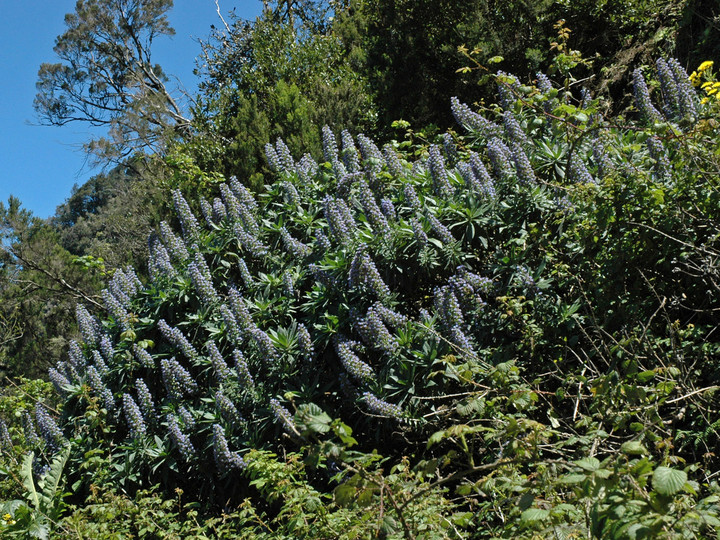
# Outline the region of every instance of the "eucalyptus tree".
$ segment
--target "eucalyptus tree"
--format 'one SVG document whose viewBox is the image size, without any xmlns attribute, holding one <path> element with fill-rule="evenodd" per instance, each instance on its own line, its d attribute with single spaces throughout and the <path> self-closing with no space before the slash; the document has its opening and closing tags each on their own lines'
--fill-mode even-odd
<svg viewBox="0 0 720 540">
<path fill-rule="evenodd" d="M 160 66 L 152 61 L 152 44 L 158 37 L 174 35 L 174 31 L 167 20 L 167 13 L 173 6 L 173 0 L 77 0 L 75 12 L 65 16 L 66 31 L 56 39 L 54 50 L 60 62 L 42 64 L 38 72 L 37 93 L 34 106 L 41 124 L 60 126 L 76 122 L 107 128 L 107 135 L 88 141 L 86 149 L 101 158 L 121 159 L 140 149 L 156 150 L 163 147 L 169 134 L 188 132 L 190 125 L 174 92 L 168 85 L 169 79 Z"/>
</svg>

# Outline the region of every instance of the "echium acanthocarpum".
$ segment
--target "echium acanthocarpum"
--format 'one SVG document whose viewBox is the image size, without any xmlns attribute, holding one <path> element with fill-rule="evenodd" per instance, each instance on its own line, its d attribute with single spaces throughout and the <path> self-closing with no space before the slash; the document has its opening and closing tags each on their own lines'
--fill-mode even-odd
<svg viewBox="0 0 720 540">
<path fill-rule="evenodd" d="M 145 349 L 141 347 L 136 343 L 134 343 L 132 349 L 135 357 L 142 366 L 147 369 L 153 369 L 155 366 L 155 362 L 152 356 Z"/>
<path fill-rule="evenodd" d="M 535 184 L 537 180 L 534 171 L 525 151 L 521 145 L 516 142 L 511 142 L 511 154 L 515 167 L 518 179 L 522 184 L 531 185 Z"/>
<path fill-rule="evenodd" d="M 104 407 L 108 412 L 112 412 L 115 407 L 115 401 L 112 392 L 103 381 L 95 366 L 90 366 L 87 371 L 88 380 L 92 389 L 102 400 Z"/>
<path fill-rule="evenodd" d="M 649 123 L 663 122 L 663 117 L 654 106 L 651 99 L 647 85 L 641 70 L 638 68 L 633 71 L 633 89 L 636 107 L 645 121 Z"/>
<path fill-rule="evenodd" d="M 667 62 L 668 67 L 672 72 L 678 90 L 680 115 L 684 118 L 686 117 L 692 120 L 697 119 L 697 95 L 689 79 L 688 74 L 676 58 L 670 58 Z"/>
<path fill-rule="evenodd" d="M 169 397 L 175 400 L 179 400 L 186 396 L 194 395 L 198 390 L 198 385 L 192 378 L 189 372 L 178 363 L 174 358 L 161 360 L 161 371 L 164 384 Z"/>
<path fill-rule="evenodd" d="M 175 210 L 181 225 L 183 236 L 186 240 L 197 237 L 199 233 L 199 225 L 197 220 L 183 196 L 180 190 L 176 189 L 171 191 Z"/>
<path fill-rule="evenodd" d="M 319 167 L 317 163 L 309 154 L 304 154 L 298 164 L 297 169 L 298 177 L 302 185 L 311 185 Z"/>
<path fill-rule="evenodd" d="M 177 417 L 172 414 L 167 414 L 166 418 L 169 433 L 172 441 L 178 449 L 181 455 L 185 461 L 190 461 L 195 454 L 195 449 L 189 437 L 181 430 Z"/>
<path fill-rule="evenodd" d="M 367 220 L 376 234 L 385 237 L 390 234 L 390 228 L 387 220 L 378 206 L 373 193 L 364 178 L 360 178 L 358 182 L 358 198 L 364 211 Z"/>
<path fill-rule="evenodd" d="M 310 247 L 298 240 L 292 237 L 292 236 L 284 226 L 280 229 L 280 235 L 284 246 L 291 255 L 296 258 L 304 258 L 310 255 L 312 251 Z"/>
<path fill-rule="evenodd" d="M 214 341 L 210 340 L 206 345 L 216 381 L 220 384 L 226 380 L 230 374 L 230 371 L 217 346 Z"/>
<path fill-rule="evenodd" d="M 383 146 L 383 155 L 388 170 L 393 176 L 400 177 L 404 176 L 405 172 L 405 169 L 400 160 L 397 153 L 392 145 L 388 143 Z"/>
<path fill-rule="evenodd" d="M 219 297 L 211 281 L 203 271 L 198 266 L 194 260 L 188 266 L 188 273 L 190 276 L 193 286 L 197 292 L 200 300 L 204 306 L 208 306 L 213 305 L 219 302 Z"/>
<path fill-rule="evenodd" d="M 480 135 L 486 138 L 496 137 L 502 133 L 502 129 L 496 124 L 488 120 L 482 115 L 471 110 L 469 106 L 459 101 L 457 97 L 451 97 L 451 109 L 454 117 L 459 124 L 474 134 Z"/>
<path fill-rule="evenodd" d="M 139 406 L 144 417 L 151 425 L 155 423 L 155 415 L 156 413 L 154 401 L 149 389 L 143 379 L 137 379 L 135 384 L 137 393 Z"/>
<path fill-rule="evenodd" d="M 367 406 L 370 411 L 376 414 L 393 418 L 398 419 L 402 417 L 402 409 L 397 405 L 382 400 L 367 390 L 362 396 L 362 400 Z"/>
<path fill-rule="evenodd" d="M 92 347 L 96 346 L 100 337 L 100 326 L 96 319 L 90 315 L 86 308 L 81 304 L 76 304 L 76 317 L 78 328 L 84 341 L 88 346 Z"/>
<path fill-rule="evenodd" d="M 238 426 L 245 421 L 234 404 L 221 390 L 217 390 L 215 394 L 215 404 L 218 411 L 223 418 L 233 426 Z"/>
<path fill-rule="evenodd" d="M 495 198 L 496 194 L 494 182 L 487 170 L 479 155 L 475 152 L 471 152 L 469 162 L 476 177 L 480 183 L 480 193 L 485 197 L 491 199 Z"/>
<path fill-rule="evenodd" d="M 346 129 L 341 132 L 342 151 L 341 151 L 342 161 L 349 173 L 359 172 L 361 170 L 360 163 L 359 153 L 356 147 L 353 139 L 349 131 Z"/>
<path fill-rule="evenodd" d="M 433 182 L 434 190 L 435 194 L 442 197 L 450 197 L 453 193 L 453 189 L 449 181 L 449 177 L 445 166 L 445 162 L 439 149 L 436 145 L 431 145 L 429 149 L 428 166 Z"/>
<path fill-rule="evenodd" d="M 506 180 L 512 176 L 513 168 L 512 170 L 511 160 L 512 156 L 508 147 L 498 138 L 492 138 L 487 145 L 487 153 L 496 176 L 502 180 Z"/>
<path fill-rule="evenodd" d="M 233 353 L 233 357 L 235 361 L 235 366 L 239 381 L 246 389 L 254 387 L 254 380 L 251 374 L 246 360 L 243 354 L 239 349 L 235 349 Z"/>
<path fill-rule="evenodd" d="M 175 235 L 168 224 L 164 221 L 162 221 L 159 226 L 159 231 L 162 242 L 171 258 L 178 262 L 184 262 L 189 256 L 189 254 L 186 246 L 182 239 Z"/>
<path fill-rule="evenodd" d="M 165 338 L 169 341 L 176 347 L 181 350 L 186 357 L 191 360 L 197 357 L 198 353 L 192 344 L 187 339 L 179 329 L 169 326 L 164 319 L 160 319 L 157 324 L 158 328 Z"/>
<path fill-rule="evenodd" d="M 358 357 L 352 349 L 360 344 L 350 340 L 339 334 L 333 341 L 334 348 L 341 363 L 349 375 L 359 382 L 367 383 L 375 381 L 375 374 L 372 368 Z"/>
<path fill-rule="evenodd" d="M 231 452 L 225 434 L 224 429 L 218 424 L 213 424 L 213 449 L 215 461 L 219 471 L 222 474 L 226 474 L 238 469 L 244 469 L 247 465 L 245 461 L 241 458 L 237 452 Z"/>
<path fill-rule="evenodd" d="M 123 396 L 123 409 L 126 422 L 128 426 L 129 433 L 132 439 L 138 439 L 144 436 L 147 430 L 144 418 L 139 408 L 132 397 L 126 393 Z"/>
</svg>

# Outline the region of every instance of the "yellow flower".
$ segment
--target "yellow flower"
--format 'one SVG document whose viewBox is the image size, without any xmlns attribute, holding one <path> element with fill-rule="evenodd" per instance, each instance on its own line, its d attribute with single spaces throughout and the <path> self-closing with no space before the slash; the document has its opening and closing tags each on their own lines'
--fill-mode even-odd
<svg viewBox="0 0 720 540">
<path fill-rule="evenodd" d="M 708 69 L 712 68 L 714 63 L 713 61 L 704 61 L 698 68 L 698 72 L 702 73 Z"/>
<path fill-rule="evenodd" d="M 701 86 L 701 88 L 706 89 L 704 88 L 710 87 L 713 83 L 708 81 L 708 82 L 703 83 Z"/>
<path fill-rule="evenodd" d="M 701 105 L 702 103 L 703 105 L 708 103 L 709 99 L 707 97 L 703 97 L 700 101 Z"/>
<path fill-rule="evenodd" d="M 709 95 L 713 95 L 717 93 L 718 92 L 718 88 L 713 87 L 705 92 Z"/>
<path fill-rule="evenodd" d="M 8 513 L 7 513 L 2 516 L 2 518 L 5 522 L 6 520 L 6 522 L 11 520 L 12 518 L 12 516 Z"/>
</svg>

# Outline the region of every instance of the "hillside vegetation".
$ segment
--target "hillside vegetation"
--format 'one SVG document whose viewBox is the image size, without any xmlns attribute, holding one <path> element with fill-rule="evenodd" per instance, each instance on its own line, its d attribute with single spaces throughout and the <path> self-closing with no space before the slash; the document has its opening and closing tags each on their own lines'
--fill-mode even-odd
<svg viewBox="0 0 720 540">
<path fill-rule="evenodd" d="M 195 134 L 168 140 L 164 152 L 140 154 L 78 189 L 49 223 L 35 219 L 14 200 L 0 209 L 11 231 L 2 271 L 17 276 L 1 289 L 17 311 L 3 311 L 7 380 L 0 402 L 1 532 L 9 537 L 98 538 L 712 538 L 720 525 L 717 448 L 720 284 L 718 88 L 712 61 L 704 61 L 689 75 L 675 57 L 659 54 L 651 65 L 633 67 L 630 86 L 619 93 L 609 77 L 594 88 L 614 88 L 617 101 L 582 86 L 599 67 L 571 47 L 573 35 L 564 21 L 553 24 L 550 46 L 528 54 L 515 75 L 469 40 L 456 56 L 455 90 L 478 80 L 469 97 L 447 93 L 440 108 L 431 92 L 411 106 L 407 93 L 389 89 L 405 76 L 389 74 L 398 57 L 386 51 L 383 69 L 372 59 L 390 28 L 383 3 L 333 4 L 333 22 L 316 14 L 324 3 L 274 4 L 253 24 L 235 20 L 225 28 L 235 40 L 206 43 L 207 79 L 194 112 Z M 635 2 L 632 11 L 614 13 L 617 28 L 650 32 L 645 3 Z M 693 6 L 668 3 L 660 32 L 690 25 L 674 17 Z M 58 315 L 55 337 L 38 313 L 71 309 L 74 323 Z M 537 21 L 566 8 L 559 1 L 535 10 Z M 574 14 L 592 19 L 608 12 L 580 4 Z M 506 14 L 521 22 L 525 4 L 508 3 Z M 393 24 L 418 20 L 410 3 Z M 42 361 L 23 362 L 42 346 L 53 352 Z M 33 328 L 47 333 L 52 345 L 26 334 Z M 434 39 L 454 45 L 436 21 Z M 475 30 L 502 16 L 485 12 Z M 60 262 L 50 269 L 38 263 L 50 254 Z M 46 380 L 26 377 L 49 366 Z M 609 71 L 627 68 L 607 57 Z M 148 203 L 132 210 L 135 193 Z M 401 109 L 412 122 L 389 116 Z M 439 3 L 439 13 L 460 8 Z"/>
</svg>

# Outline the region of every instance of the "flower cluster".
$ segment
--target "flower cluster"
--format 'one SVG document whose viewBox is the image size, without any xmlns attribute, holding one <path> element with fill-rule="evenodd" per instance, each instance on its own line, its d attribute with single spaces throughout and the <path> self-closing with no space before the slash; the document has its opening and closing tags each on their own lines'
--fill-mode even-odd
<svg viewBox="0 0 720 540">
<path fill-rule="evenodd" d="M 196 425 L 196 421 L 192 413 L 182 404 L 178 409 L 178 414 L 183 423 L 184 427 L 189 430 L 194 429 Z"/>
<path fill-rule="evenodd" d="M 414 188 L 410 183 L 406 183 L 403 188 L 404 197 L 409 207 L 415 210 L 419 210 L 422 206 L 416 192 Z"/>
<path fill-rule="evenodd" d="M 365 244 L 360 244 L 351 265 L 348 281 L 351 286 L 358 286 L 361 284 L 365 284 L 381 299 L 387 298 L 391 294 L 390 290 L 383 280 L 373 261 L 365 251 Z"/>
<path fill-rule="evenodd" d="M 300 160 L 297 166 L 298 177 L 303 184 L 311 184 L 318 170 L 318 165 L 315 161 L 309 154 L 305 154 Z"/>
<path fill-rule="evenodd" d="M 36 431 L 35 427 L 35 423 L 31 415 L 27 411 L 23 411 L 21 418 L 21 422 L 23 427 L 23 431 L 25 438 L 27 444 L 32 447 L 36 447 L 40 445 L 40 439 Z"/>
<path fill-rule="evenodd" d="M 404 176 L 405 169 L 400 160 L 397 153 L 391 144 L 385 144 L 383 147 L 383 154 L 388 170 L 393 176 L 400 177 Z"/>
<path fill-rule="evenodd" d="M 341 153 L 343 162 L 348 172 L 353 173 L 360 171 L 360 163 L 359 154 L 352 137 L 349 131 L 345 129 L 341 132 L 342 151 Z"/>
<path fill-rule="evenodd" d="M 488 142 L 487 147 L 488 156 L 492 165 L 494 171 L 497 177 L 506 180 L 512 175 L 512 168 L 511 163 L 512 155 L 509 149 L 499 138 L 495 137 Z"/>
<path fill-rule="evenodd" d="M 347 197 L 349 194 L 353 185 L 357 179 L 362 178 L 363 173 L 359 172 L 352 172 L 350 173 L 345 173 L 339 176 L 336 186 L 336 193 L 338 197 Z"/>
<path fill-rule="evenodd" d="M 382 212 L 386 219 L 391 220 L 395 220 L 397 216 L 396 210 L 392 201 L 388 198 L 382 198 L 380 203 L 380 207 Z"/>
<path fill-rule="evenodd" d="M 353 351 L 353 347 L 357 347 L 358 343 L 350 340 L 342 336 L 337 336 L 333 342 L 337 355 L 348 374 L 360 382 L 371 382 L 375 381 L 375 374 L 372 368 L 366 363 L 361 360 Z"/>
<path fill-rule="evenodd" d="M 455 294 L 449 286 L 443 286 L 434 290 L 434 306 L 436 311 L 445 330 L 449 332 L 454 327 L 461 327 L 464 323 L 464 318 L 462 310 Z"/>
<path fill-rule="evenodd" d="M 233 426 L 237 426 L 244 422 L 244 420 L 233 403 L 221 390 L 217 390 L 215 394 L 215 404 L 217 409 L 222 417 Z"/>
<path fill-rule="evenodd" d="M 434 191 L 438 196 L 449 197 L 453 195 L 453 189 L 450 183 L 445 164 L 444 159 L 439 149 L 436 145 L 431 145 L 429 149 L 428 166 L 433 181 Z"/>
<path fill-rule="evenodd" d="M 398 347 L 397 339 L 388 331 L 377 312 L 372 307 L 369 308 L 365 317 L 355 317 L 353 323 L 354 327 L 367 345 L 389 353 L 394 353 Z"/>
<path fill-rule="evenodd" d="M 195 449 L 190 439 L 180 428 L 178 420 L 176 416 L 172 414 L 168 414 L 166 418 L 170 435 L 172 441 L 178 449 L 181 455 L 186 462 L 191 460 L 195 453 Z"/>
<path fill-rule="evenodd" d="M 114 397 L 110 389 L 106 386 L 97 370 L 94 366 L 90 366 L 87 371 L 87 376 L 91 387 L 98 396 L 102 398 L 105 409 L 109 412 L 113 411 L 115 407 L 115 402 Z"/>
<path fill-rule="evenodd" d="M 239 380 L 246 388 L 250 388 L 254 386 L 254 380 L 251 374 L 246 360 L 243 354 L 238 348 L 233 351 L 233 356 L 235 363 L 235 367 Z"/>
<path fill-rule="evenodd" d="M 294 282 L 292 273 L 288 270 L 285 270 L 282 275 L 282 279 L 283 291 L 286 297 L 291 298 L 295 296 Z"/>
<path fill-rule="evenodd" d="M 608 175 L 614 168 L 612 161 L 604 144 L 600 137 L 593 138 L 592 144 L 593 158 L 597 166 L 597 176 L 602 179 Z"/>
<path fill-rule="evenodd" d="M 530 162 L 522 146 L 516 142 L 511 142 L 511 156 L 515 166 L 518 180 L 523 184 L 534 184 L 538 182 Z"/>
<path fill-rule="evenodd" d="M 13 442 L 9 433 L 6 423 L 0 418 L 0 451 L 12 451 L 13 447 Z"/>
<path fill-rule="evenodd" d="M 231 287 L 228 291 L 228 299 L 230 303 L 230 308 L 234 317 L 242 332 L 247 333 L 256 328 L 256 326 L 248 310 L 243 298 L 235 288 Z"/>
<path fill-rule="evenodd" d="M 358 197 L 363 208 L 366 218 L 376 234 L 381 235 L 387 235 L 391 232 L 386 218 L 376 203 L 374 195 L 365 179 L 361 178 L 358 183 Z"/>
<path fill-rule="evenodd" d="M 319 247 L 321 252 L 325 252 L 331 248 L 331 244 L 329 240 L 322 230 L 318 229 L 315 234 L 315 242 Z"/>
<path fill-rule="evenodd" d="M 103 289 L 101 293 L 106 309 L 123 331 L 126 331 L 130 329 L 129 322 L 129 315 L 127 311 L 114 295 L 112 295 L 108 289 Z"/>
<path fill-rule="evenodd" d="M 311 361 L 314 355 L 314 346 L 309 332 L 304 324 L 300 323 L 297 328 L 298 342 L 303 360 L 307 362 Z"/>
<path fill-rule="evenodd" d="M 678 60 L 674 58 L 667 59 L 667 65 L 672 73 L 677 90 L 678 97 L 679 117 L 694 119 L 697 117 L 697 107 L 696 109 L 697 96 L 689 79 L 687 73 Z"/>
<path fill-rule="evenodd" d="M 277 399 L 273 398 L 270 401 L 270 407 L 277 421 L 287 433 L 294 437 L 301 437 L 290 412 L 286 408 L 281 405 Z"/>
<path fill-rule="evenodd" d="M 258 348 L 262 357 L 267 362 L 277 359 L 277 352 L 270 336 L 266 332 L 256 327 L 250 331 L 250 334 Z"/>
<path fill-rule="evenodd" d="M 145 349 L 141 347 L 136 343 L 134 343 L 132 349 L 135 357 L 142 366 L 147 369 L 153 369 L 155 366 L 155 362 L 152 356 Z"/>
<path fill-rule="evenodd" d="M 334 199 L 330 196 L 326 196 L 323 201 L 323 206 L 325 218 L 327 220 L 331 235 L 339 244 L 348 244 L 354 236 L 355 232 L 355 223 L 347 207 L 342 200 Z"/>
<path fill-rule="evenodd" d="M 219 384 L 223 383 L 231 373 L 217 346 L 213 340 L 207 342 L 207 348 L 209 355 L 215 378 Z"/>
<path fill-rule="evenodd" d="M 194 260 L 188 266 L 188 271 L 192 283 L 202 303 L 206 306 L 215 304 L 219 302 L 219 297 L 211 281 L 203 271 L 198 266 Z"/>
<path fill-rule="evenodd" d="M 161 360 L 161 370 L 164 385 L 168 394 L 171 399 L 178 400 L 182 399 L 186 395 L 194 395 L 198 390 L 198 385 L 192 378 L 189 372 L 178 363 L 174 358 Z"/>
<path fill-rule="evenodd" d="M 48 371 L 48 378 L 55 388 L 61 395 L 65 395 L 71 385 L 70 381 L 66 377 L 53 367 L 50 367 Z"/>
<path fill-rule="evenodd" d="M 657 178 L 665 180 L 671 178 L 671 166 L 664 146 L 661 140 L 656 136 L 651 136 L 646 142 L 650 156 L 653 161 L 653 170 Z"/>
<path fill-rule="evenodd" d="M 114 356 L 114 348 L 109 336 L 103 335 L 100 340 L 100 350 L 103 356 L 106 361 L 111 362 Z"/>
<path fill-rule="evenodd" d="M 227 218 L 227 210 L 223 202 L 219 197 L 214 197 L 212 205 L 212 217 L 214 222 L 219 225 L 223 221 Z"/>
<path fill-rule="evenodd" d="M 357 137 L 358 142 L 366 170 L 371 171 L 375 173 L 380 171 L 385 161 L 383 154 L 372 140 L 368 137 L 361 133 Z"/>
<path fill-rule="evenodd" d="M 212 206 L 210 204 L 204 197 L 200 197 L 200 206 L 203 217 L 208 227 L 213 228 L 216 224 L 214 219 Z"/>
<path fill-rule="evenodd" d="M 362 394 L 362 399 L 370 411 L 378 415 L 399 419 L 402 415 L 402 410 L 398 405 L 392 404 L 380 399 L 370 392 L 367 391 Z"/>
<path fill-rule="evenodd" d="M 58 450 L 65 441 L 65 439 L 62 432 L 53 418 L 49 414 L 43 405 L 38 401 L 35 406 L 35 419 L 37 423 L 40 434 L 48 447 L 53 452 Z"/>
<path fill-rule="evenodd" d="M 174 278 L 177 274 L 173 266 L 167 249 L 155 238 L 151 236 L 149 244 L 148 272 L 154 281 L 160 276 L 164 275 L 170 278 Z"/>
<path fill-rule="evenodd" d="M 78 328 L 85 343 L 93 348 L 97 343 L 101 334 L 99 325 L 96 319 L 90 315 L 86 308 L 81 304 L 76 304 L 76 317 Z"/>
<path fill-rule="evenodd" d="M 483 136 L 487 138 L 500 135 L 502 129 L 496 124 L 488 120 L 481 115 L 471 110 L 469 106 L 459 101 L 457 97 L 451 97 L 451 110 L 456 121 L 467 130 Z"/>
<path fill-rule="evenodd" d="M 125 393 L 123 396 L 123 410 L 131 438 L 136 439 L 143 437 L 146 433 L 146 425 L 142 414 L 134 400 L 129 394 Z"/>
<path fill-rule="evenodd" d="M 220 474 L 227 474 L 237 469 L 244 469 L 247 465 L 237 452 L 230 452 L 223 428 L 218 424 L 213 424 L 213 446 L 214 458 Z"/>
<path fill-rule="evenodd" d="M 523 266 L 516 266 L 516 277 L 522 287 L 527 291 L 531 293 L 535 293 L 539 294 L 540 290 L 537 285 L 534 278 L 527 267 Z"/>
<path fill-rule="evenodd" d="M 516 92 L 519 82 L 515 76 L 499 70 L 496 76 L 498 93 L 500 104 L 504 110 L 510 109 L 516 100 Z"/>
<path fill-rule="evenodd" d="M 269 248 L 265 245 L 255 236 L 244 229 L 238 222 L 233 227 L 233 231 L 241 247 L 252 255 L 257 258 L 262 258 L 269 253 Z"/>
<path fill-rule="evenodd" d="M 145 419 L 152 425 L 155 421 L 155 405 L 149 390 L 143 379 L 137 379 L 135 384 L 140 408 Z"/>
<path fill-rule="evenodd" d="M 250 272 L 244 259 L 240 258 L 238 262 L 238 269 L 243 283 L 247 289 L 252 289 L 255 284 L 255 280 Z"/>
<path fill-rule="evenodd" d="M 444 244 L 450 244 L 456 241 L 452 234 L 447 227 L 446 227 L 436 218 L 432 212 L 427 212 L 426 216 L 430 225 L 432 229 L 439 238 Z"/>
<path fill-rule="evenodd" d="M 428 238 L 420 221 L 415 217 L 410 218 L 410 224 L 412 228 L 416 241 L 419 247 L 422 248 L 428 244 Z"/>
<path fill-rule="evenodd" d="M 70 340 L 69 344 L 68 355 L 69 360 L 71 365 L 79 372 L 85 371 L 86 364 L 86 360 L 84 355 L 78 343 L 74 340 Z"/>
<path fill-rule="evenodd" d="M 661 122 L 663 119 L 661 115 L 654 106 L 650 97 L 648 88 L 641 70 L 638 68 L 633 71 L 633 89 L 636 107 L 645 121 L 650 123 Z"/>
<path fill-rule="evenodd" d="M 253 194 L 246 186 L 239 182 L 235 176 L 231 176 L 228 182 L 228 184 L 232 192 L 239 202 L 251 212 L 255 213 L 258 209 L 257 203 Z"/>
<path fill-rule="evenodd" d="M 182 351 L 182 353 L 189 359 L 197 358 L 198 354 L 195 348 L 179 329 L 169 326 L 164 319 L 160 319 L 157 324 L 158 328 L 165 338 Z"/>
<path fill-rule="evenodd" d="M 242 334 L 234 315 L 230 309 L 226 304 L 222 304 L 219 308 L 220 313 L 225 323 L 226 330 L 229 340 L 236 345 L 239 345 L 242 341 Z"/>
<path fill-rule="evenodd" d="M 508 110 L 503 113 L 503 122 L 505 134 L 510 141 L 525 147 L 529 144 L 528 138 L 514 114 Z"/>
<path fill-rule="evenodd" d="M 338 149 L 335 137 L 331 129 L 326 124 L 322 129 L 322 144 L 324 161 L 332 163 L 338 160 Z"/>
<path fill-rule="evenodd" d="M 287 181 L 279 183 L 284 193 L 286 201 L 295 206 L 298 207 L 300 206 L 300 196 L 297 190 L 293 184 Z"/>
<path fill-rule="evenodd" d="M 190 256 L 182 239 L 175 235 L 169 226 L 165 221 L 162 221 L 159 226 L 159 231 L 162 242 L 171 258 L 178 262 L 183 262 Z"/>
<path fill-rule="evenodd" d="M 494 199 L 496 194 L 495 189 L 494 182 L 487 170 L 479 155 L 475 152 L 471 152 L 469 162 L 477 179 L 480 183 L 480 194 L 489 199 Z"/>
<path fill-rule="evenodd" d="M 264 147 L 265 151 L 266 158 L 269 166 L 272 171 L 278 174 L 283 173 L 283 168 L 280 159 L 274 146 L 270 143 L 266 143 Z"/>
<path fill-rule="evenodd" d="M 591 184 L 596 182 L 586 167 L 584 161 L 575 153 L 570 157 L 569 168 L 569 179 L 574 182 L 582 184 Z"/>
<path fill-rule="evenodd" d="M 197 236 L 199 232 L 199 225 L 197 220 L 183 196 L 180 190 L 176 189 L 172 191 L 172 197 L 175 209 L 180 222 L 183 233 L 183 236 L 186 240 Z"/>
</svg>

